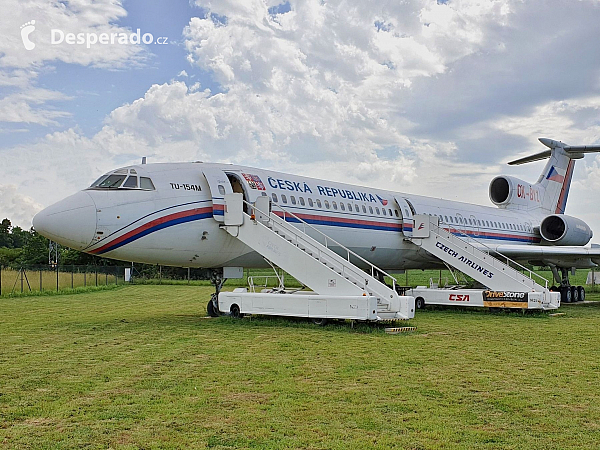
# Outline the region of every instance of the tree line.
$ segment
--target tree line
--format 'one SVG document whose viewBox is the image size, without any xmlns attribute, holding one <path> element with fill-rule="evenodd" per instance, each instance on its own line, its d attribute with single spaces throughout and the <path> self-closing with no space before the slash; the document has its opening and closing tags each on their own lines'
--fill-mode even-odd
<svg viewBox="0 0 600 450">
<path fill-rule="evenodd" d="M 33 227 L 28 230 L 25 230 L 18 226 L 13 226 L 9 218 L 4 218 L 0 223 L 0 265 L 15 267 L 37 265 L 48 265 L 51 259 L 55 262 L 55 253 L 50 259 L 49 250 L 50 241 L 46 238 L 35 231 Z M 60 264 L 65 265 L 122 265 L 127 264 L 126 262 L 107 259 L 77 251 L 66 247 L 59 246 L 58 251 L 58 259 Z"/>
</svg>

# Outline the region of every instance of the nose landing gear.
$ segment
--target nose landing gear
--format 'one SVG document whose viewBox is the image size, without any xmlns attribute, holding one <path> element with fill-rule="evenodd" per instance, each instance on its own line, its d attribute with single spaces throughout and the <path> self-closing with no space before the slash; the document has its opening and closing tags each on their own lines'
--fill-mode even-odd
<svg viewBox="0 0 600 450">
<path fill-rule="evenodd" d="M 218 296 L 221 289 L 227 278 L 223 278 L 223 274 L 222 269 L 216 269 L 211 272 L 210 280 L 212 285 L 215 287 L 215 293 L 211 294 L 211 298 L 207 305 L 207 314 L 211 317 L 218 317 L 220 314 L 218 304 Z"/>
</svg>

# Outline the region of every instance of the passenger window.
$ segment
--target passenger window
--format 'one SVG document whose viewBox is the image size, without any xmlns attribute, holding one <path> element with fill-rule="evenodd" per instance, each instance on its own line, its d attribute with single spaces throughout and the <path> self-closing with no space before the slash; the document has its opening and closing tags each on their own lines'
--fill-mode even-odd
<svg viewBox="0 0 600 450">
<path fill-rule="evenodd" d="M 147 177 L 140 177 L 140 187 L 141 189 L 150 190 L 155 190 L 155 188 L 153 184 L 151 179 Z"/>
<path fill-rule="evenodd" d="M 342 211 L 345 211 L 345 206 L 343 202 L 340 202 L 340 207 Z"/>
<path fill-rule="evenodd" d="M 324 200 L 324 202 L 325 208 L 329 209 L 330 208 L 330 204 L 329 204 L 328 200 Z"/>
<path fill-rule="evenodd" d="M 313 200 L 310 198 L 308 198 L 308 203 L 310 207 L 313 207 Z"/>
<path fill-rule="evenodd" d="M 283 203 L 287 204 L 287 198 L 285 194 L 282 194 L 281 197 Z"/>
<path fill-rule="evenodd" d="M 449 216 L 449 219 L 450 223 L 453 223 L 453 219 L 452 216 Z"/>
<path fill-rule="evenodd" d="M 334 200 L 332 203 L 332 205 L 334 210 L 337 210 L 338 209 L 337 204 Z"/>
<path fill-rule="evenodd" d="M 225 195 L 225 189 L 223 185 L 218 185 L 218 190 L 221 195 Z"/>
<path fill-rule="evenodd" d="M 318 208 L 322 208 L 322 204 L 320 200 L 321 199 L 316 199 L 316 204 Z"/>
<path fill-rule="evenodd" d="M 305 202 L 303 197 L 299 197 L 299 202 L 301 206 L 305 206 Z"/>
<path fill-rule="evenodd" d="M 391 217 L 393 214 L 392 215 L 392 210 L 390 209 L 388 209 L 389 216 Z"/>
<path fill-rule="evenodd" d="M 355 209 L 355 212 L 360 212 L 359 205 L 357 204 L 354 205 Z"/>
<path fill-rule="evenodd" d="M 136 188 L 138 187 L 138 183 L 137 178 L 136 176 L 129 176 L 123 185 L 123 187 L 128 188 Z"/>
<path fill-rule="evenodd" d="M 272 198 L 273 202 L 277 203 L 278 202 L 278 198 L 276 194 L 277 193 L 272 193 Z"/>
<path fill-rule="evenodd" d="M 348 211 L 352 212 L 352 206 L 349 202 L 347 205 L 348 207 Z"/>
<path fill-rule="evenodd" d="M 373 214 L 373 210 L 372 206 L 369 206 L 369 210 L 370 214 Z"/>
<path fill-rule="evenodd" d="M 396 218 L 397 217 L 399 217 L 399 214 L 398 210 L 394 210 Z"/>
<path fill-rule="evenodd" d="M 386 212 L 385 208 L 382 208 L 382 213 L 385 217 L 386 216 Z"/>
<path fill-rule="evenodd" d="M 98 185 L 99 188 L 118 188 L 124 180 L 125 179 L 125 175 L 110 175 L 100 183 Z"/>
<path fill-rule="evenodd" d="M 367 211 L 366 210 L 366 206 L 364 205 L 362 205 L 362 209 L 363 213 L 367 214 L 366 213 Z"/>
<path fill-rule="evenodd" d="M 379 215 L 380 213 L 380 211 L 378 207 L 376 207 L 375 210 L 376 210 L 376 214 Z"/>
<path fill-rule="evenodd" d="M 296 205 L 296 200 L 295 196 L 291 195 L 293 196 L 290 196 L 291 204 Z"/>
</svg>

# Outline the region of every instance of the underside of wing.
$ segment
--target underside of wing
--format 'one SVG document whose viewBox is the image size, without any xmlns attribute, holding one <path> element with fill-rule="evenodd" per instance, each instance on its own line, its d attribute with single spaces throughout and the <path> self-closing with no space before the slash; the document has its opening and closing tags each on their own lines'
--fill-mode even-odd
<svg viewBox="0 0 600 450">
<path fill-rule="evenodd" d="M 564 246 L 519 245 L 497 245 L 481 249 L 488 252 L 491 249 L 494 253 L 503 255 L 521 263 L 526 263 L 536 265 L 555 265 L 559 267 L 592 268 L 600 264 L 600 245 L 593 244 L 592 247 Z"/>
</svg>

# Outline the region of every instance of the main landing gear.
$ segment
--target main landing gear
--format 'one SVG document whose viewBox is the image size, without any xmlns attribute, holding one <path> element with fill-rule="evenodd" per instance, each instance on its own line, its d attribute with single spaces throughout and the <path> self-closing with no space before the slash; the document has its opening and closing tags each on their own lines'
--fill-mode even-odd
<svg viewBox="0 0 600 450">
<path fill-rule="evenodd" d="M 561 296 L 561 303 L 573 303 L 585 300 L 586 295 L 584 286 L 571 286 L 569 280 L 569 269 L 555 266 L 551 266 L 552 271 L 555 279 L 559 286 L 553 286 L 549 289 L 552 291 L 560 292 Z M 561 272 L 561 275 L 558 274 L 558 268 Z"/>
<path fill-rule="evenodd" d="M 215 293 L 211 294 L 211 298 L 207 305 L 207 314 L 211 317 L 218 317 L 220 314 L 218 304 L 218 296 L 221 289 L 227 278 L 223 278 L 223 273 L 221 269 L 216 269 L 211 272 L 210 280 L 212 285 L 215 287 Z"/>
</svg>

